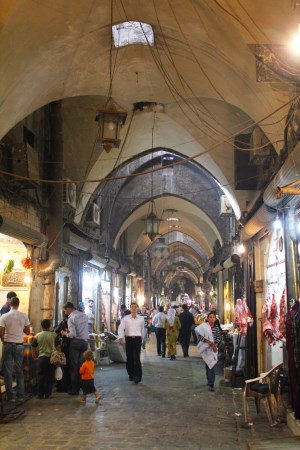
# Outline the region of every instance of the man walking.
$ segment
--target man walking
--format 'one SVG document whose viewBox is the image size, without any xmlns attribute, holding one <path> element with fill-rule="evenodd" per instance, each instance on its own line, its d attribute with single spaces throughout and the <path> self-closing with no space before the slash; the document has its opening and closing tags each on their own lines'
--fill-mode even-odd
<svg viewBox="0 0 300 450">
<path fill-rule="evenodd" d="M 191 336 L 191 331 L 192 327 L 194 324 L 194 316 L 188 311 L 188 307 L 187 304 L 183 304 L 182 307 L 183 311 L 179 316 L 179 318 L 181 325 L 179 336 L 179 341 L 181 345 L 184 357 L 188 357 L 189 355 L 188 351 L 189 351 L 190 340 Z"/>
<path fill-rule="evenodd" d="M 22 401 L 24 400 L 24 386 L 23 363 L 23 352 L 24 354 L 23 337 L 24 333 L 29 336 L 30 332 L 30 324 L 28 316 L 25 313 L 18 311 L 19 305 L 19 298 L 13 297 L 10 301 L 11 310 L 5 314 L 0 319 L 0 337 L 3 343 L 2 361 L 7 399 L 11 402 L 15 402 L 14 392 L 12 387 L 13 377 L 13 362 L 14 364 L 16 379 L 16 396 L 17 400 Z"/>
<path fill-rule="evenodd" d="M 88 319 L 85 313 L 76 310 L 72 302 L 67 302 L 64 306 L 64 312 L 68 317 L 68 330 L 64 331 L 61 331 L 61 334 L 68 337 L 69 341 L 69 371 L 71 383 L 71 388 L 70 395 L 78 395 L 80 388 L 80 367 L 83 361 L 83 353 L 87 350 L 88 346 L 89 333 L 88 326 Z"/>
<path fill-rule="evenodd" d="M 11 310 L 11 306 L 10 304 L 11 300 L 13 297 L 17 297 L 17 294 L 13 291 L 11 291 L 7 293 L 6 298 L 6 302 L 2 307 L 0 311 L 0 312 L 1 317 L 4 313 L 5 314 Z"/>
<path fill-rule="evenodd" d="M 119 343 L 123 345 L 125 339 L 125 345 L 127 358 L 126 365 L 127 372 L 129 376 L 129 380 L 134 382 L 136 384 L 141 381 L 142 377 L 142 368 L 140 358 L 141 347 L 145 334 L 144 318 L 137 314 L 138 305 L 136 303 L 132 303 L 130 307 L 131 314 L 123 317 L 120 324 L 118 331 L 119 339 Z"/>
<path fill-rule="evenodd" d="M 159 306 L 159 311 L 154 317 L 152 320 L 152 324 L 155 328 L 155 332 L 157 343 L 157 355 L 162 357 L 165 358 L 166 348 L 166 330 L 164 327 L 165 321 L 167 316 L 164 312 L 164 310 L 163 306 Z"/>
</svg>

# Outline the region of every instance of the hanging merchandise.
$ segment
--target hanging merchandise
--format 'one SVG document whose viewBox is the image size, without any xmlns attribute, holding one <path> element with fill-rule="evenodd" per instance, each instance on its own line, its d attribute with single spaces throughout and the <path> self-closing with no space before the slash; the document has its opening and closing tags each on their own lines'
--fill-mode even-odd
<svg viewBox="0 0 300 450">
<path fill-rule="evenodd" d="M 279 339 L 286 338 L 286 334 L 285 315 L 285 309 L 286 309 L 285 305 L 286 301 L 285 296 L 285 290 L 283 290 L 282 295 L 280 300 L 279 311 Z"/>
<path fill-rule="evenodd" d="M 278 315 L 278 308 L 277 303 L 275 297 L 275 293 L 272 294 L 272 299 L 268 296 L 265 301 L 262 311 L 263 315 L 263 334 L 269 345 L 275 345 L 275 343 L 286 336 L 286 329 L 284 321 L 285 311 L 285 290 L 283 290 L 280 302 L 280 311 Z"/>
<path fill-rule="evenodd" d="M 269 345 L 275 345 L 276 341 L 276 330 L 274 334 L 274 329 L 272 324 L 271 315 L 271 309 L 272 301 L 270 297 L 268 296 L 265 300 L 262 311 L 263 315 L 263 334 Z M 273 324 L 274 322 L 274 315 L 275 311 L 273 305 Z"/>
<path fill-rule="evenodd" d="M 28 258 L 23 258 L 21 261 L 21 263 L 23 267 L 23 268 L 28 269 L 32 269 L 33 267 L 33 263 L 32 259 L 27 257 Z"/>
<path fill-rule="evenodd" d="M 252 327 L 253 323 L 253 317 L 249 308 L 247 304 L 247 302 L 246 298 L 242 298 L 244 299 L 237 299 L 234 312 L 234 325 L 241 335 L 242 336 L 246 336 L 247 334 L 248 326 Z"/>
<path fill-rule="evenodd" d="M 8 274 L 12 272 L 14 267 L 14 260 L 10 259 L 9 259 L 5 265 L 3 271 L 6 274 Z"/>
</svg>

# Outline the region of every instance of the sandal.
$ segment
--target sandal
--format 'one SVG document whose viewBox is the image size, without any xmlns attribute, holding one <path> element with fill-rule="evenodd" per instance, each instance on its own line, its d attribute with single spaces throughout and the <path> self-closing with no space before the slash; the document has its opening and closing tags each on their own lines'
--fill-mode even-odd
<svg viewBox="0 0 300 450">
<path fill-rule="evenodd" d="M 95 400 L 95 403 L 99 403 L 100 399 L 101 399 L 101 395 L 98 395 Z"/>
<path fill-rule="evenodd" d="M 86 398 L 82 397 L 80 400 L 80 403 L 85 403 L 86 402 Z"/>
</svg>

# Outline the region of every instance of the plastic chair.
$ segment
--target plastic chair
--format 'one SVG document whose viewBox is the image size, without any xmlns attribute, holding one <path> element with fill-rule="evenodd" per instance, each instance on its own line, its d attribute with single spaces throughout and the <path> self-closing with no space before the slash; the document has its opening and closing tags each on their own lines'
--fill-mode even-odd
<svg viewBox="0 0 300 450">
<path fill-rule="evenodd" d="M 246 424 L 250 422 L 249 419 L 248 398 L 253 398 L 255 402 L 256 411 L 258 415 L 260 411 L 260 404 L 262 400 L 264 403 L 268 419 L 271 425 L 274 423 L 274 419 L 273 415 L 271 397 L 273 393 L 277 404 L 278 400 L 278 391 L 279 379 L 281 371 L 283 365 L 282 363 L 275 366 L 269 371 L 265 373 L 261 373 L 259 377 L 252 379 L 246 380 L 243 395 L 244 415 Z"/>
</svg>

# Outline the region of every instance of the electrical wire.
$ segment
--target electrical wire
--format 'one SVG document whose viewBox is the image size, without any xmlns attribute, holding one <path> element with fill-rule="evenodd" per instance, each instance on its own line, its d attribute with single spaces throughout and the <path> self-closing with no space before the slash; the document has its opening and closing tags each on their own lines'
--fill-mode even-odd
<svg viewBox="0 0 300 450">
<path fill-rule="evenodd" d="M 147 174 L 152 172 L 152 170 L 147 170 L 130 174 L 100 178 L 96 179 L 81 179 L 69 181 L 67 180 L 55 180 L 43 179 L 18 175 L 2 170 L 0 170 L 0 174 L 1 173 L 16 179 L 39 182 L 41 183 L 50 184 L 87 183 L 101 183 L 109 181 L 135 177 Z M 209 147 L 208 148 L 189 157 L 183 158 L 182 160 L 174 162 L 163 167 L 160 167 L 153 169 L 153 172 L 165 170 L 174 166 L 186 163 L 202 156 L 211 152 L 224 143 L 229 141 L 236 136 L 236 132 L 221 141 Z M 277 108 L 275 110 L 256 122 L 239 130 L 239 134 L 242 134 L 254 126 L 259 124 L 263 121 L 275 114 L 297 99 L 300 98 L 300 94 L 296 94 L 293 98 Z"/>
</svg>

